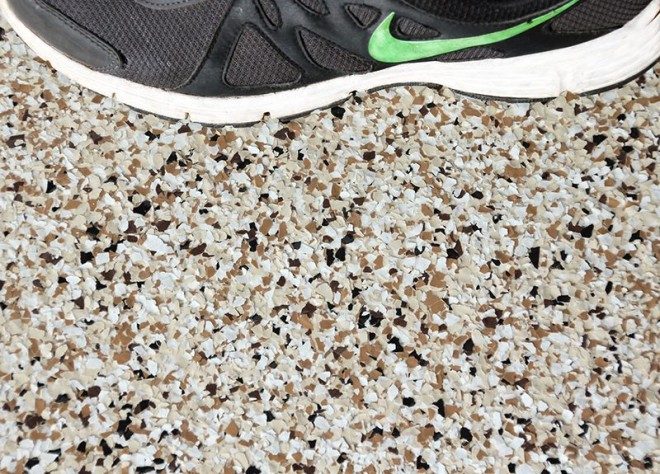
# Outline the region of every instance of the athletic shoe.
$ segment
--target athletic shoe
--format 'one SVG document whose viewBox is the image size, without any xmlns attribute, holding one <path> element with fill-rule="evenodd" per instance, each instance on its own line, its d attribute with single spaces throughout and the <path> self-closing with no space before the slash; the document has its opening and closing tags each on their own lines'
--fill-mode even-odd
<svg viewBox="0 0 660 474">
<path fill-rule="evenodd" d="M 163 116 L 216 124 L 256 122 L 267 113 L 282 119 L 342 101 L 355 91 L 378 89 L 389 85 L 421 83 L 443 85 L 468 94 L 511 99 L 546 99 L 565 92 L 586 93 L 613 87 L 642 73 L 660 58 L 660 0 L 0 0 L 0 6 L 11 26 L 37 54 L 80 84 L 134 107 Z"/>
</svg>

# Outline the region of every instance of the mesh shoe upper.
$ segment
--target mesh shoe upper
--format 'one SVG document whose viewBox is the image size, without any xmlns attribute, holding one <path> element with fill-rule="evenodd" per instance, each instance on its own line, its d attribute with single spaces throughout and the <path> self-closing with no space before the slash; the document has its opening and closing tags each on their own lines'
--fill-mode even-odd
<svg viewBox="0 0 660 474">
<path fill-rule="evenodd" d="M 533 1 L 523 0 L 404 0 L 409 4 L 435 15 L 457 21 L 482 23 L 499 22 L 530 15 L 558 4 L 557 0 L 537 0 Z"/>
<path fill-rule="evenodd" d="M 232 0 L 208 0 L 185 7 L 173 9 L 155 9 L 146 7 L 132 0 L 44 0 L 50 5 L 118 50 L 125 59 L 125 67 L 121 74 L 126 78 L 144 84 L 167 89 L 174 89 L 188 82 L 200 66 L 224 17 L 229 9 Z"/>
<path fill-rule="evenodd" d="M 198 95 L 235 95 L 268 92 L 282 88 L 308 84 L 347 74 L 362 73 L 390 66 L 373 60 L 368 51 L 369 38 L 373 31 L 389 13 L 397 13 L 391 34 L 405 40 L 420 40 L 472 36 L 504 29 L 564 4 L 569 0 L 176 0 L 10 0 L 10 2 L 30 2 L 50 8 L 69 19 L 84 33 L 115 49 L 123 63 L 121 68 L 112 69 L 112 74 L 146 85 Z M 437 56 L 436 61 L 462 61 L 527 54 L 576 44 L 621 26 L 639 13 L 651 0 L 582 0 L 579 4 L 544 27 L 535 29 L 527 35 L 490 46 L 483 46 Z M 75 50 L 66 53 L 77 56 Z"/>
<path fill-rule="evenodd" d="M 563 15 L 553 22 L 551 26 L 553 31 L 559 33 L 579 33 L 607 31 L 621 26 L 641 12 L 648 4 L 648 0 L 586 0 L 572 10 Z"/>
</svg>

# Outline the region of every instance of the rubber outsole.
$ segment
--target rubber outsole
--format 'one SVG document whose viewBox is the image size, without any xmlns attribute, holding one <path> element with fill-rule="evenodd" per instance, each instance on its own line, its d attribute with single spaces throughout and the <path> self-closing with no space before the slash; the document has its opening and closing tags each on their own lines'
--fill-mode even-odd
<svg viewBox="0 0 660 474">
<path fill-rule="evenodd" d="M 572 47 L 517 58 L 493 59 L 460 63 L 425 62 L 400 65 L 376 72 L 342 78 L 288 91 L 249 97 L 210 98 L 189 96 L 145 86 L 92 70 L 66 56 L 34 34 L 12 11 L 7 0 L 0 0 L 0 10 L 10 25 L 35 53 L 72 80 L 102 95 L 108 96 L 137 110 L 175 120 L 183 119 L 215 126 L 224 124 L 242 126 L 260 122 L 268 115 L 287 121 L 305 115 L 315 110 L 343 103 L 359 90 L 374 91 L 398 85 L 428 85 L 434 87 L 447 87 L 465 96 L 514 102 L 551 99 L 566 91 L 578 94 L 588 94 L 611 89 L 628 82 L 654 65 L 660 57 L 660 0 L 655 0 L 636 18 L 618 30 L 595 40 Z"/>
</svg>

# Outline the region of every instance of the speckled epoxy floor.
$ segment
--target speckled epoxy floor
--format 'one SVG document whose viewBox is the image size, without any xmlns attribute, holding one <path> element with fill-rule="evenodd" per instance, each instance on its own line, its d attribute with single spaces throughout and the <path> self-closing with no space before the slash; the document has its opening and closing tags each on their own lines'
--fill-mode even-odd
<svg viewBox="0 0 660 474">
<path fill-rule="evenodd" d="M 144 116 L 75 86 L 34 58 L 9 30 L 0 43 L 0 411 L 0 472 L 217 471 L 390 472 L 620 472 L 657 469 L 657 437 L 658 207 L 659 82 L 657 71 L 616 91 L 581 99 L 567 95 L 544 105 L 486 103 L 416 86 L 363 95 L 339 107 L 286 123 L 270 121 L 245 129 L 216 129 Z"/>
</svg>

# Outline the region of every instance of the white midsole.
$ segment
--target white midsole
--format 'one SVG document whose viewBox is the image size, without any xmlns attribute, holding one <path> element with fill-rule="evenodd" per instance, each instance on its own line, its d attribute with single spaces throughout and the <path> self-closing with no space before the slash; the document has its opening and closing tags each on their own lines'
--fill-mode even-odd
<svg viewBox="0 0 660 474">
<path fill-rule="evenodd" d="M 197 97 L 150 87 L 95 71 L 69 58 L 45 42 L 22 23 L 9 7 L 7 0 L 0 0 L 0 9 L 10 25 L 35 53 L 69 78 L 94 91 L 136 108 L 163 116 L 212 124 L 259 122 L 266 113 L 279 118 L 292 116 L 344 100 L 354 92 L 376 89 L 393 84 L 414 83 L 437 84 L 475 95 L 526 99 L 555 97 L 566 91 L 584 93 L 610 87 L 636 75 L 652 65 L 660 56 L 660 0 L 655 0 L 637 17 L 625 26 L 603 37 L 571 47 L 522 57 L 448 63 L 434 61 L 399 65 L 375 72 L 339 78 L 300 88 L 268 94 L 242 97 Z"/>
</svg>

